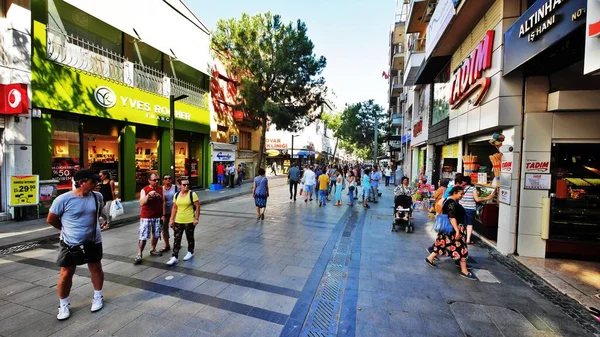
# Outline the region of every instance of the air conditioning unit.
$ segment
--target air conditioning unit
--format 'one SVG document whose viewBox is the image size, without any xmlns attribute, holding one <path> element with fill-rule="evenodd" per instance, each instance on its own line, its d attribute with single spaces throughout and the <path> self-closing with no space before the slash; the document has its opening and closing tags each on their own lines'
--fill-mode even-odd
<svg viewBox="0 0 600 337">
<path fill-rule="evenodd" d="M 235 144 L 239 142 L 239 136 L 237 135 L 230 135 L 229 138 L 229 143 L 231 144 Z"/>
<path fill-rule="evenodd" d="M 407 100 L 407 93 L 401 93 L 400 98 L 400 102 L 406 102 Z"/>
</svg>

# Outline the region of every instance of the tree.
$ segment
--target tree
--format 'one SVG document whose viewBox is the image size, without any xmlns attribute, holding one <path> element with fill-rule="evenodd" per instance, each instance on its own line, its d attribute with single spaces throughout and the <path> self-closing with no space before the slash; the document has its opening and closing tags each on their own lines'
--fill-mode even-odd
<svg viewBox="0 0 600 337">
<path fill-rule="evenodd" d="M 383 108 L 371 100 L 348 105 L 339 117 L 325 116 L 326 123 L 330 123 L 329 127 L 334 131 L 334 135 L 341 140 L 340 145 L 344 149 L 362 159 L 368 159 L 373 157 L 375 125 L 376 117 L 378 121 L 378 149 L 380 154 L 383 148 L 384 138 L 388 125 L 384 123 L 386 115 Z"/>
<path fill-rule="evenodd" d="M 211 47 L 232 74 L 239 76 L 238 105 L 236 109 L 244 111 L 254 122 L 254 127 L 262 127 L 258 167 L 262 165 L 264 158 L 266 133 L 269 121 L 275 124 L 278 129 L 294 132 L 308 124 L 317 117 L 316 108 L 321 105 L 326 94 L 325 81 L 321 75 L 327 61 L 323 56 L 317 57 L 313 54 L 314 45 L 308 37 L 306 24 L 299 19 L 295 24 L 290 23 L 286 24 L 282 23 L 279 15 L 273 15 L 269 12 L 252 16 L 244 13 L 240 19 L 218 20 L 216 29 L 212 34 Z"/>
</svg>

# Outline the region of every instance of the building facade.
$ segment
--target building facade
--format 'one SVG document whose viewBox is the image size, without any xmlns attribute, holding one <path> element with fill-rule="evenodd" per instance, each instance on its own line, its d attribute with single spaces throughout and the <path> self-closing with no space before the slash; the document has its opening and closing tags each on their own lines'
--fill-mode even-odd
<svg viewBox="0 0 600 337">
<path fill-rule="evenodd" d="M 597 1 L 538 1 L 494 0 L 460 1 L 444 0 L 435 2 L 412 0 L 407 2 L 406 32 L 413 49 L 417 51 L 420 39 L 424 40 L 423 59 L 414 63 L 407 61 L 405 73 L 416 67 L 415 76 L 405 74 L 405 87 L 409 87 L 404 116 L 412 119 L 412 175 L 425 173 L 434 182 L 461 172 L 471 177 L 480 191 L 486 193 L 496 190 L 494 201 L 481 206 L 474 224 L 475 230 L 505 254 L 540 257 L 570 254 L 576 256 L 597 257 L 600 251 L 597 239 L 600 223 L 590 215 L 597 210 L 597 158 L 600 129 L 597 121 L 599 80 L 595 75 L 600 67 L 594 52 L 600 50 L 597 28 L 600 12 Z M 429 115 L 427 141 L 424 157 L 415 134 L 415 111 L 421 114 Z M 416 95 L 409 94 L 413 88 L 429 94 L 428 107 L 415 106 Z"/>
<path fill-rule="evenodd" d="M 108 1 L 99 7 L 92 2 L 75 0 L 6 1 L 4 24 L 22 31 L 21 35 L 11 33 L 12 48 L 2 48 L 20 53 L 20 62 L 15 54 L 6 78 L 9 83 L 23 83 L 27 91 L 28 112 L 12 118 L 3 137 L 4 160 L 2 185 L 13 175 L 39 175 L 40 180 L 53 180 L 59 194 L 69 190 L 75 164 L 95 171 L 108 170 L 117 183 L 119 197 L 123 200 L 136 199 L 149 173 L 170 174 L 173 169 L 176 177 L 187 176 L 193 186 L 206 186 L 209 181 L 210 149 L 210 119 L 208 105 L 209 76 L 208 59 L 209 31 L 181 1 L 147 1 L 143 9 L 134 1 Z M 171 145 L 170 98 L 179 98 L 174 107 L 174 154 Z M 142 10 L 144 15 L 127 15 Z M 159 29 L 155 22 L 163 22 Z M 173 168 L 171 156 L 175 158 Z"/>
</svg>

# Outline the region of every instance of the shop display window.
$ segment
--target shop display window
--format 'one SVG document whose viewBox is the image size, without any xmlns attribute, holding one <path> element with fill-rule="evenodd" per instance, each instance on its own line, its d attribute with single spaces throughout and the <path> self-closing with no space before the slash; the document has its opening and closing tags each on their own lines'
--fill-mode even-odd
<svg viewBox="0 0 600 337">
<path fill-rule="evenodd" d="M 552 191 L 550 234 L 551 239 L 568 241 L 585 242 L 600 245 L 600 144 L 562 144 L 558 143 L 553 145 L 551 157 Z M 596 256 L 600 256 L 600 250 L 595 251 Z M 582 252 L 573 252 L 579 254 Z"/>
<path fill-rule="evenodd" d="M 188 167 L 187 169 L 189 149 L 187 142 L 175 142 L 175 175 L 177 179 L 183 176 L 189 176 Z"/>
<path fill-rule="evenodd" d="M 93 172 L 99 172 L 102 170 L 108 170 L 111 175 L 111 179 L 117 182 L 119 181 L 118 172 L 119 150 L 118 141 L 118 137 L 90 134 L 85 134 L 84 137 L 85 142 L 84 151 L 84 167 L 90 168 Z"/>
<path fill-rule="evenodd" d="M 138 192 L 148 184 L 147 176 L 151 173 L 155 173 L 158 174 L 158 168 L 159 164 L 158 159 L 158 143 L 156 140 L 148 139 L 136 139 L 136 146 L 135 160 L 136 166 L 136 192 Z"/>
<path fill-rule="evenodd" d="M 80 144 L 79 123 L 71 120 L 52 118 L 52 179 L 57 180 L 58 184 L 57 189 L 61 192 L 70 190 L 72 186 L 72 176 L 74 173 L 74 165 L 81 164 L 80 159 Z"/>
</svg>

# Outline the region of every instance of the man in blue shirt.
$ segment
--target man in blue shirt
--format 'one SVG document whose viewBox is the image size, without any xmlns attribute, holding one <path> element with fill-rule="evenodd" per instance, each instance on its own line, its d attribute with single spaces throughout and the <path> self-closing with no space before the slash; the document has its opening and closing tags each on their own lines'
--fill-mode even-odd
<svg viewBox="0 0 600 337">
<path fill-rule="evenodd" d="M 292 202 L 292 197 L 294 202 L 296 201 L 298 183 L 300 179 L 300 170 L 298 166 L 298 164 L 294 164 L 289 170 L 288 175 L 289 186 L 290 196 L 290 202 Z M 293 188 L 293 192 L 292 194 L 292 190 Z"/>
<path fill-rule="evenodd" d="M 382 176 L 380 171 L 379 171 L 377 166 L 373 166 L 373 171 L 371 175 L 371 190 L 372 200 L 374 203 L 378 203 L 378 191 L 379 181 L 381 180 Z"/>
</svg>

